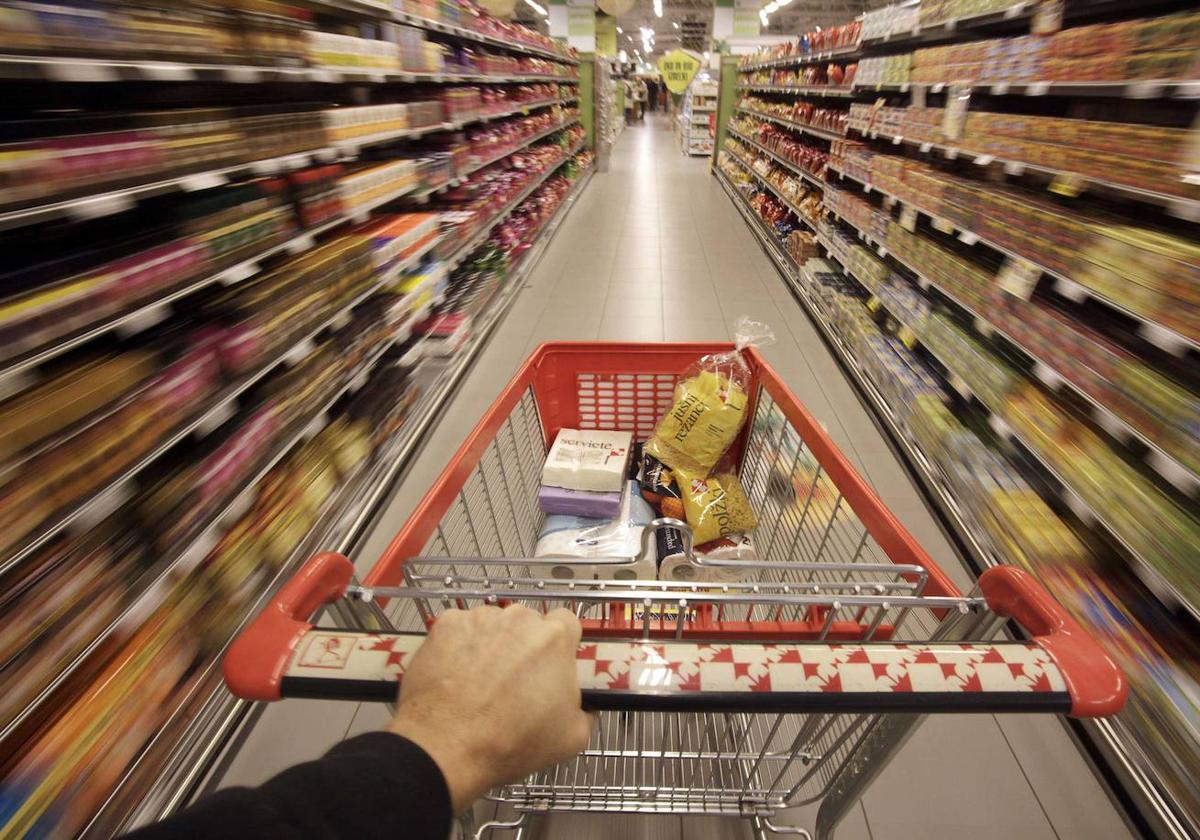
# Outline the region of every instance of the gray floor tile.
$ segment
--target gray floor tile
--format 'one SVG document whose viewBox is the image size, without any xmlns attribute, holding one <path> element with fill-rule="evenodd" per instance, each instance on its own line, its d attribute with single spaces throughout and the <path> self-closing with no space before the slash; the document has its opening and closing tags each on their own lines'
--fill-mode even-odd
<svg viewBox="0 0 1200 840">
<path fill-rule="evenodd" d="M 605 341 L 663 341 L 663 322 L 660 315 L 653 318 L 620 317 L 605 320 L 601 322 L 599 330 L 598 340 Z"/>
</svg>

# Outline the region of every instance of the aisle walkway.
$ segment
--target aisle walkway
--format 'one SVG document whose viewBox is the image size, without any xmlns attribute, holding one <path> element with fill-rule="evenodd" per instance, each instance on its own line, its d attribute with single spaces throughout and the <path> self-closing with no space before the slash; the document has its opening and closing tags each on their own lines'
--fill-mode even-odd
<svg viewBox="0 0 1200 840">
<path fill-rule="evenodd" d="M 922 545 L 965 588 L 970 579 L 906 474 L 816 332 L 708 169 L 708 159 L 683 157 L 663 118 L 627 130 L 617 144 L 610 172 L 595 176 L 432 436 L 362 556 L 365 568 L 380 552 L 482 413 L 535 345 L 548 340 L 728 340 L 734 319 L 746 313 L 773 326 L 778 340 L 763 353 Z M 1120 838 L 1130 836 L 1060 722 L 1046 717 L 966 716 L 929 719 L 839 828 L 838 840 L 919 840 L 933 837 L 1008 840 Z M 221 784 L 254 784 L 291 763 L 316 756 L 341 737 L 380 727 L 387 717 L 383 707 L 290 700 L 268 710 L 233 761 Z M 541 837 L 749 838 L 750 834 L 738 820 L 659 818 L 556 818 L 535 834 Z M 811 828 L 815 807 L 794 809 L 782 821 Z"/>
</svg>

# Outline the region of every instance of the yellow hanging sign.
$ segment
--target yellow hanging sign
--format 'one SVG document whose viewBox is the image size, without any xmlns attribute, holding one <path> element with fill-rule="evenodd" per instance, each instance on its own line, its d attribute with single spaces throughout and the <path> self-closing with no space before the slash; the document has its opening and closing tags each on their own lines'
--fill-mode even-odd
<svg viewBox="0 0 1200 840">
<path fill-rule="evenodd" d="M 682 50 L 673 50 L 658 60 L 658 68 L 669 91 L 674 94 L 682 94 L 686 89 L 701 67 L 700 59 Z"/>
</svg>

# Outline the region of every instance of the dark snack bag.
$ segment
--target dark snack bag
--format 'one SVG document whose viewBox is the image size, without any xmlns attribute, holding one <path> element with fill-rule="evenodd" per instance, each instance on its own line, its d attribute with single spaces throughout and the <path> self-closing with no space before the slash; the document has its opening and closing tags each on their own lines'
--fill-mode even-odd
<svg viewBox="0 0 1200 840">
<path fill-rule="evenodd" d="M 643 452 L 641 463 L 641 471 L 639 479 L 642 497 L 649 503 L 661 511 L 664 499 L 672 499 L 679 500 L 681 496 L 679 488 L 670 468 L 653 456 L 648 453 Z"/>
</svg>

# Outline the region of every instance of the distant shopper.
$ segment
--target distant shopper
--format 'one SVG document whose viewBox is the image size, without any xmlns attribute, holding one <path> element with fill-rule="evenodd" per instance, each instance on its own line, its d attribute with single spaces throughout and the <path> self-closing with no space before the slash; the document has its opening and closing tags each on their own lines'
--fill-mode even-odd
<svg viewBox="0 0 1200 840">
<path fill-rule="evenodd" d="M 644 79 L 638 78 L 635 83 L 635 93 L 637 105 L 637 120 L 641 122 L 644 118 L 648 93 L 648 86 Z"/>
<path fill-rule="evenodd" d="M 630 79 L 626 79 L 621 82 L 624 93 L 626 124 L 632 124 L 636 118 L 636 109 L 637 105 L 635 92 L 636 86 L 634 82 Z"/>
<path fill-rule="evenodd" d="M 657 111 L 659 102 L 659 82 L 653 78 L 647 81 L 648 92 L 647 103 L 648 109 L 652 112 Z"/>
</svg>

